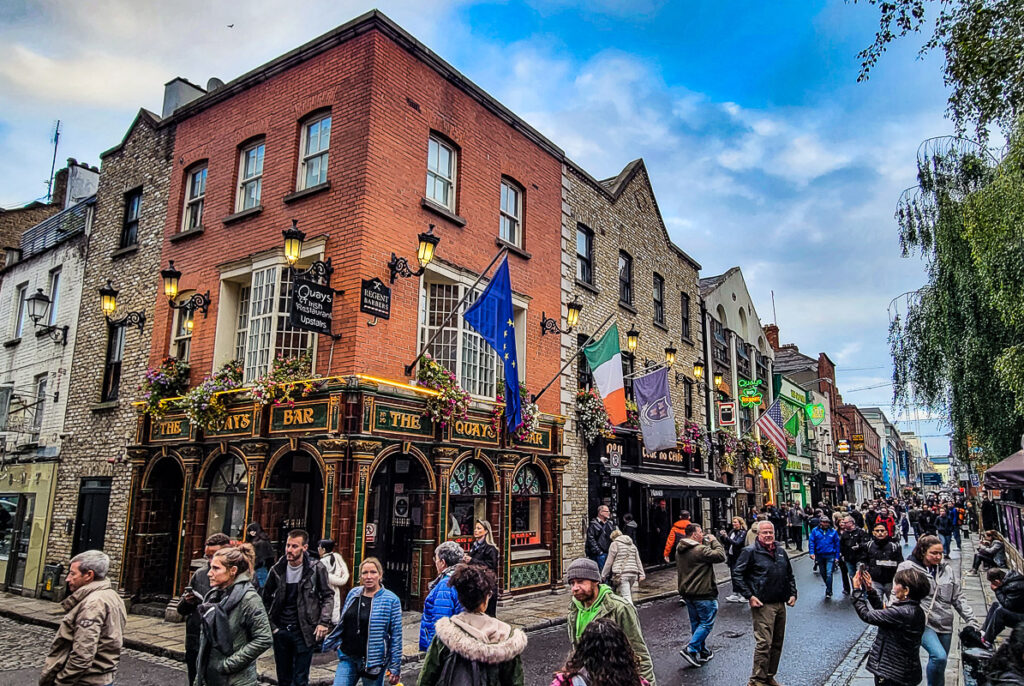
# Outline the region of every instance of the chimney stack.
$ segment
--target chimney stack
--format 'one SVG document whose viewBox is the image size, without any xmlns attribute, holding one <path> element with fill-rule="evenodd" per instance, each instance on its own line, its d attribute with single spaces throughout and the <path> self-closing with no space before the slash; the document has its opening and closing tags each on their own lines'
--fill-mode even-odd
<svg viewBox="0 0 1024 686">
<path fill-rule="evenodd" d="M 775 352 L 780 349 L 779 338 L 779 329 L 777 325 L 773 323 L 764 326 L 763 328 L 769 344 Z"/>
<path fill-rule="evenodd" d="M 197 99 L 206 93 L 203 89 L 189 82 L 185 78 L 177 77 L 165 84 L 165 89 L 164 98 L 161 115 L 162 118 L 167 118 L 176 110 L 192 101 Z"/>
</svg>

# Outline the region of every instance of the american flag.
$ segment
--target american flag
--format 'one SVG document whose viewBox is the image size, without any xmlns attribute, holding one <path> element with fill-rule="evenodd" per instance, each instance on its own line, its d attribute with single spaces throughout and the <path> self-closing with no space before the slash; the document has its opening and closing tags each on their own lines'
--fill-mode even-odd
<svg viewBox="0 0 1024 686">
<path fill-rule="evenodd" d="M 787 444 L 785 432 L 782 424 L 784 424 L 779 400 L 776 400 L 759 418 L 755 424 L 774 444 L 781 455 L 785 455 L 787 451 Z"/>
</svg>

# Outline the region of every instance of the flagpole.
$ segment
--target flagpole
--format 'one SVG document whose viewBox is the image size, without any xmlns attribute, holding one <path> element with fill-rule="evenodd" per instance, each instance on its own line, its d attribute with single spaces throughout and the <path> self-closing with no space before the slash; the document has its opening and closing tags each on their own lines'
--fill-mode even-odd
<svg viewBox="0 0 1024 686">
<path fill-rule="evenodd" d="M 592 342 L 599 331 L 601 331 L 616 314 L 612 313 L 606 319 L 582 345 L 578 346 L 576 351 L 567 361 L 553 378 L 542 388 L 540 392 L 532 396 L 531 401 L 534 404 L 564 372 L 574 359 L 579 355 L 580 351 Z"/>
<path fill-rule="evenodd" d="M 494 264 L 504 255 L 508 252 L 508 248 L 502 248 L 495 256 L 487 267 L 483 270 L 474 283 L 470 288 L 466 290 L 463 296 L 453 309 L 449 313 L 445 319 L 426 343 L 415 359 L 409 364 L 404 367 L 406 377 L 411 376 L 412 372 L 416 365 L 426 352 L 434 341 L 440 334 L 467 299 Z"/>
</svg>

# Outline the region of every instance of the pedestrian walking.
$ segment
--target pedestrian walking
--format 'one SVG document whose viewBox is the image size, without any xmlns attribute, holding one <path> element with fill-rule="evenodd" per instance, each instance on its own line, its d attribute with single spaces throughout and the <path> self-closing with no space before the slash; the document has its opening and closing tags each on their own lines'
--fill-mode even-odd
<svg viewBox="0 0 1024 686">
<path fill-rule="evenodd" d="M 700 667 L 715 656 L 706 646 L 706 640 L 713 629 L 718 610 L 718 591 L 715 577 L 714 564 L 726 561 L 726 550 L 711 534 L 705 533 L 700 525 L 692 523 L 686 527 L 684 538 L 678 543 L 676 554 L 678 595 L 685 601 L 691 627 L 691 639 L 680 652 L 681 656 L 694 667 Z"/>
<path fill-rule="evenodd" d="M 479 686 L 523 686 L 524 679 L 521 655 L 527 645 L 527 638 L 524 632 L 485 614 L 489 597 L 497 593 L 496 575 L 489 569 L 478 565 L 458 565 L 450 579 L 464 610 L 454 616 L 440 618 L 436 625 L 436 634 L 429 646 L 418 681 L 418 686 L 446 686 L 456 684 Z"/>
<path fill-rule="evenodd" d="M 895 519 L 887 508 L 883 507 L 879 510 L 878 517 L 871 529 L 872 533 L 878 525 L 881 524 L 885 527 L 890 538 L 894 538 L 897 534 L 896 533 L 897 524 Z"/>
<path fill-rule="evenodd" d="M 455 588 L 451 586 L 450 579 L 457 565 L 462 561 L 463 550 L 459 544 L 453 541 L 447 541 L 440 544 L 434 551 L 434 564 L 439 575 L 432 581 L 425 601 L 420 623 L 419 648 L 422 652 L 428 650 L 435 633 L 435 625 L 441 618 L 454 616 L 465 609 L 460 603 Z"/>
<path fill-rule="evenodd" d="M 318 551 L 321 563 L 327 571 L 328 582 L 333 592 L 333 606 L 331 620 L 331 627 L 339 621 L 341 606 L 341 590 L 348 583 L 350 575 L 348 568 L 341 554 L 335 551 L 335 542 L 331 539 L 321 539 L 318 544 Z"/>
<path fill-rule="evenodd" d="M 922 529 L 922 534 L 926 536 L 937 536 L 936 524 L 937 516 L 936 512 L 930 507 L 926 507 L 922 508 L 920 517 L 920 521 Z"/>
<path fill-rule="evenodd" d="M 377 558 L 369 557 L 362 561 L 359 568 L 360 585 L 350 590 L 346 597 L 339 622 L 324 640 L 323 651 L 336 649 L 339 660 L 335 676 L 334 686 L 357 686 L 361 679 L 362 686 L 382 686 L 387 680 L 391 685 L 399 684 L 403 644 L 401 603 L 398 597 L 383 586 L 383 566 Z"/>
<path fill-rule="evenodd" d="M 854 591 L 853 595 L 854 607 L 861 620 L 878 628 L 878 632 L 869 653 L 866 669 L 875 675 L 875 686 L 917 686 L 923 678 L 919 654 L 926 622 L 925 613 L 920 604 L 930 590 L 928 578 L 915 570 L 906 569 L 899 572 L 894 579 L 892 591 L 893 603 L 886 608 L 883 604 L 882 597 L 877 593 L 871 576 L 859 573 L 853 577 Z"/>
<path fill-rule="evenodd" d="M 642 634 L 638 616 L 634 607 L 601 583 L 600 571 L 594 561 L 587 558 L 578 558 L 569 565 L 566 576 L 573 595 L 567 617 L 567 630 L 574 649 L 578 646 L 584 631 L 591 622 L 606 617 L 613 621 L 625 634 L 630 645 L 639 659 L 641 674 L 652 686 L 656 686 L 653 663 Z"/>
<path fill-rule="evenodd" d="M 256 662 L 260 655 L 273 645 L 272 631 L 267 613 L 252 581 L 252 570 L 255 563 L 255 553 L 250 544 L 219 548 L 211 558 L 208 574 L 211 588 L 197 609 L 202 621 L 202 634 L 197 665 L 197 677 L 192 686 L 256 686 L 258 682 Z"/>
<path fill-rule="evenodd" d="M 909 538 L 910 524 L 906 510 L 904 509 L 900 515 L 898 526 L 899 531 L 902 536 L 903 542 L 905 544 L 909 543 Z"/>
<path fill-rule="evenodd" d="M 926 672 L 927 686 L 945 686 L 944 674 L 952 637 L 954 611 L 958 612 L 968 623 L 978 628 L 971 606 L 964 599 L 959 577 L 943 559 L 943 548 L 940 540 L 933 536 L 924 536 L 918 542 L 909 559 L 900 564 L 897 571 L 912 569 L 925 574 L 931 581 L 930 595 L 922 603 L 927 619 L 922 644 L 929 656 Z"/>
<path fill-rule="evenodd" d="M 914 531 L 915 538 L 918 539 L 924 535 L 923 526 L 921 522 L 922 509 L 915 503 L 909 510 L 908 517 L 910 524 Z"/>
<path fill-rule="evenodd" d="M 622 532 L 630 537 L 634 544 L 639 547 L 639 525 L 632 514 L 627 512 L 622 518 L 623 523 Z"/>
<path fill-rule="evenodd" d="M 463 562 L 484 566 L 491 570 L 497 578 L 498 560 L 498 549 L 494 541 L 492 528 L 489 522 L 485 520 L 477 520 L 474 524 L 474 541 L 469 552 L 463 556 Z M 497 592 L 491 596 L 486 613 L 492 617 L 496 617 L 496 610 Z"/>
<path fill-rule="evenodd" d="M 856 508 L 855 504 L 851 504 L 849 508 L 849 516 L 853 518 L 856 526 L 861 529 L 864 529 L 865 523 L 864 519 L 864 515 Z"/>
<path fill-rule="evenodd" d="M 616 528 L 610 517 L 610 508 L 605 505 L 600 505 L 597 509 L 596 515 L 587 527 L 585 546 L 587 555 L 598 564 L 599 568 L 603 568 L 611 542 L 611 534 Z"/>
<path fill-rule="evenodd" d="M 790 508 L 787 514 L 787 522 L 789 530 L 789 539 L 795 543 L 795 547 L 797 551 L 802 551 L 803 539 L 803 528 L 806 517 L 798 505 Z"/>
<path fill-rule="evenodd" d="M 973 574 L 977 574 L 980 567 L 983 565 L 986 570 L 991 567 L 1006 567 L 1006 561 L 1005 546 L 998 536 L 997 532 L 990 530 L 984 533 L 981 538 L 973 559 L 972 567 L 969 573 Z"/>
<path fill-rule="evenodd" d="M 273 628 L 274 658 L 278 683 L 284 686 L 307 686 L 313 653 L 316 647 L 329 634 L 333 613 L 334 591 L 329 584 L 326 567 L 308 554 L 308 534 L 304 530 L 297 529 L 287 532 L 285 554 L 270 570 L 261 595 Z"/>
<path fill-rule="evenodd" d="M 639 552 L 632 538 L 615 529 L 610 536 L 612 540 L 607 558 L 602 569 L 602 578 L 611 580 L 611 586 L 619 595 L 632 604 L 633 593 L 638 581 L 644 580 L 646 576 Z"/>
<path fill-rule="evenodd" d="M 187 586 L 179 599 L 176 610 L 179 615 L 185 618 L 185 659 L 190 685 L 195 682 L 202 629 L 202 620 L 197 608 L 212 588 L 209 577 L 210 563 L 215 553 L 220 549 L 231 544 L 229 537 L 222 533 L 214 533 L 205 542 L 204 553 L 205 563 L 193 573 Z"/>
<path fill-rule="evenodd" d="M 123 633 L 126 622 L 126 609 L 118 593 L 112 589 L 107 575 L 111 559 L 102 551 L 88 550 L 73 556 L 66 581 L 71 594 L 60 603 L 65 612 L 44 663 L 39 682 L 39 686 L 89 684 L 105 686 L 114 682 L 123 643 Z"/>
<path fill-rule="evenodd" d="M 252 573 L 258 591 L 265 586 L 267 577 L 270 569 L 277 560 L 277 556 L 269 536 L 258 522 L 252 522 L 246 529 L 246 540 L 253 548 L 256 557 L 255 568 Z"/>
<path fill-rule="evenodd" d="M 840 554 L 840 541 L 838 533 L 833 529 L 831 517 L 824 516 L 820 519 L 818 527 L 811 531 L 809 538 L 809 555 L 818 568 L 825 584 L 825 599 L 831 599 L 833 595 L 833 576 L 836 561 Z"/>
<path fill-rule="evenodd" d="M 1000 647 L 989 661 L 985 669 L 985 686 L 1019 686 L 1024 683 L 1024 626 L 1018 626 L 1011 634 L 1009 639 Z"/>
<path fill-rule="evenodd" d="M 589 623 L 562 670 L 556 674 L 550 686 L 649 686 L 649 682 L 641 676 L 636 655 L 626 635 L 616 623 L 608 618 L 600 618 Z"/>
<path fill-rule="evenodd" d="M 873 539 L 867 546 L 865 560 L 874 588 L 878 595 L 884 599 L 888 597 L 891 591 L 894 578 L 899 564 L 903 562 L 904 558 L 900 544 L 891 538 L 883 521 L 879 519 L 872 533 Z"/>
<path fill-rule="evenodd" d="M 660 554 L 665 544 L 669 532 L 671 528 L 671 521 L 666 502 L 664 499 L 659 499 L 658 503 L 651 511 L 650 523 L 653 530 L 653 534 L 648 542 L 648 556 L 649 560 L 657 560 L 661 558 Z"/>
<path fill-rule="evenodd" d="M 780 686 L 775 678 L 780 663 L 786 628 L 786 608 L 794 606 L 797 599 L 797 589 L 791 563 L 785 550 L 775 543 L 774 530 L 770 523 L 762 521 L 759 525 L 757 539 L 753 545 L 745 548 L 733 569 L 733 578 L 743 597 L 747 599 L 751 608 L 755 646 L 752 671 L 748 686 Z"/>
<path fill-rule="evenodd" d="M 853 515 L 847 515 L 842 522 L 840 534 L 840 551 L 841 559 L 840 568 L 844 590 L 844 594 L 849 594 L 851 589 L 850 584 L 852 577 L 857 573 L 857 564 L 866 561 L 866 549 L 872 540 L 870 535 L 862 528 L 857 527 Z"/>
<path fill-rule="evenodd" d="M 663 558 L 666 563 L 671 561 L 670 556 L 674 555 L 678 543 L 685 535 L 685 528 L 691 523 L 690 512 L 686 510 L 682 510 L 677 521 L 673 525 L 668 535 L 663 553 Z"/>
<path fill-rule="evenodd" d="M 950 547 L 954 525 L 953 519 L 949 514 L 947 508 L 943 507 L 939 509 L 939 514 L 935 521 L 935 527 L 942 544 L 945 559 L 951 559 L 950 553 L 951 551 Z"/>
<path fill-rule="evenodd" d="M 746 534 L 745 539 L 744 548 L 754 544 L 758 536 L 758 527 L 761 522 L 767 522 L 768 520 L 767 515 L 758 515 L 750 526 L 750 527 Z"/>
<path fill-rule="evenodd" d="M 963 524 L 963 508 L 955 503 L 949 507 L 949 515 L 952 521 L 953 527 L 951 533 L 953 539 L 956 543 L 958 550 L 962 549 L 961 531 L 960 531 Z"/>
<path fill-rule="evenodd" d="M 982 626 L 983 637 L 987 643 L 993 644 L 1000 633 L 1007 627 L 1014 627 L 1024 623 L 1024 576 L 1017 572 L 995 568 L 988 571 L 987 578 L 991 589 L 995 595 L 995 599 L 990 605 L 984 622 Z"/>
<path fill-rule="evenodd" d="M 723 541 L 727 556 L 726 561 L 731 573 L 740 554 L 746 545 L 746 537 L 747 533 L 745 521 L 740 517 L 733 517 L 731 530 L 725 534 Z M 726 602 L 737 603 L 743 603 L 747 602 L 739 593 L 736 584 L 732 581 L 730 572 L 730 580 L 732 584 L 732 593 L 726 597 Z"/>
</svg>

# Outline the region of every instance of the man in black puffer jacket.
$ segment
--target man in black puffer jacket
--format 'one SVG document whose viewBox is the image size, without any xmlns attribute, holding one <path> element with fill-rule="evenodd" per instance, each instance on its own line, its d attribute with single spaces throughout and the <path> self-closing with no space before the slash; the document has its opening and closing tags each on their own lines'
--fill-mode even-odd
<svg viewBox="0 0 1024 686">
<path fill-rule="evenodd" d="M 890 593 L 894 577 L 898 566 L 904 559 L 901 546 L 892 540 L 884 523 L 880 520 L 876 524 L 873 533 L 873 539 L 865 551 L 865 559 L 874 589 L 883 598 Z"/>
<path fill-rule="evenodd" d="M 870 575 L 856 574 L 853 580 L 854 591 L 853 598 L 855 609 L 862 621 L 878 626 L 878 632 L 869 654 L 867 665 L 867 670 L 876 676 L 876 682 L 904 686 L 920 684 L 922 677 L 922 668 L 919 656 L 926 618 L 920 603 L 930 592 L 930 582 L 925 575 L 915 570 L 904 570 L 897 573 L 893 587 L 893 604 L 884 610 L 880 595 L 872 588 Z"/>
<path fill-rule="evenodd" d="M 1004 628 L 1018 626 L 1024 619 L 1024 576 L 1015 571 L 1007 572 L 1003 569 L 995 568 L 988 571 L 987 578 L 997 599 L 990 606 L 983 625 L 983 636 L 987 642 L 992 643 Z"/>
<path fill-rule="evenodd" d="M 855 518 L 848 514 L 842 521 L 840 535 L 840 551 L 842 559 L 841 568 L 844 590 L 844 594 L 848 594 L 850 580 L 856 573 L 857 564 L 866 560 L 866 551 L 868 546 L 872 541 L 871 537 L 864 529 L 857 526 Z"/>
<path fill-rule="evenodd" d="M 757 686 L 776 683 L 775 678 L 780 662 L 786 627 L 786 607 L 796 605 L 797 589 L 791 563 L 783 546 L 776 544 L 774 527 L 769 521 L 757 522 L 757 538 L 754 544 L 744 549 L 732 570 L 733 583 L 738 593 L 748 600 L 751 610 L 754 634 L 756 642 L 753 660 L 753 668 L 749 683 Z"/>
</svg>

